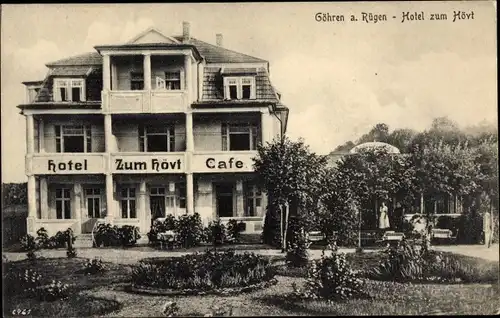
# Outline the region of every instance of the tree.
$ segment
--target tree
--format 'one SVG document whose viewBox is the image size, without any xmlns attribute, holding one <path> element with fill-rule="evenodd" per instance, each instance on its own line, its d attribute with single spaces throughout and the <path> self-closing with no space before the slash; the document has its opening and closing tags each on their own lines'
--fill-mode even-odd
<svg viewBox="0 0 500 318">
<path fill-rule="evenodd" d="M 3 206 L 16 205 L 27 205 L 27 183 L 2 183 L 2 188 Z"/>
<path fill-rule="evenodd" d="M 264 227 L 264 241 L 268 244 L 275 244 L 275 233 L 276 225 L 273 224 L 279 215 L 285 215 L 285 220 L 289 214 L 284 214 L 286 208 L 291 216 L 295 216 L 299 213 L 306 213 L 317 205 L 319 194 L 322 188 L 321 182 L 327 162 L 326 157 L 317 155 L 311 151 L 301 138 L 294 142 L 287 137 L 279 139 L 275 138 L 272 142 L 258 146 L 258 155 L 254 160 L 254 168 L 257 173 L 260 187 L 267 193 L 269 202 Z M 283 235 L 286 235 L 287 222 L 284 222 L 285 231 Z"/>
</svg>

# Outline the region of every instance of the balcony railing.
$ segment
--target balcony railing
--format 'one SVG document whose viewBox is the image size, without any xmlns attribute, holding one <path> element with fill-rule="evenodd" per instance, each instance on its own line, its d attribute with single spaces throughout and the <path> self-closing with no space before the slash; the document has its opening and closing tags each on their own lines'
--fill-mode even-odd
<svg viewBox="0 0 500 318">
<path fill-rule="evenodd" d="M 132 90 L 130 91 L 113 91 L 103 92 L 103 104 L 105 109 L 112 113 L 159 113 L 163 112 L 167 113 L 178 112 L 184 112 L 187 108 L 187 96 L 186 91 L 181 90 L 177 91 L 157 90 L 147 91 L 141 90 Z"/>
<path fill-rule="evenodd" d="M 127 153 L 120 152 L 111 154 L 111 172 L 120 174 L 122 173 L 127 174 L 158 173 L 184 173 L 186 170 L 186 154 L 183 152 L 161 153 L 141 153 L 139 152 Z"/>
<path fill-rule="evenodd" d="M 97 174 L 102 174 L 106 172 L 105 154 L 101 153 L 36 153 L 31 156 L 26 156 L 26 169 L 28 173 L 37 174 L 47 174 L 51 175 L 60 174 L 88 174 L 92 173 Z"/>
</svg>

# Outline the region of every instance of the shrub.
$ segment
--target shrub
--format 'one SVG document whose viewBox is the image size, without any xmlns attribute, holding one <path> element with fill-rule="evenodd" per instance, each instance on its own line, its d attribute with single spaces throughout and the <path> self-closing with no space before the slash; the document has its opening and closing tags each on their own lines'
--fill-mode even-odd
<svg viewBox="0 0 500 318">
<path fill-rule="evenodd" d="M 176 223 L 177 227 L 174 231 L 176 232 L 179 243 L 182 247 L 187 248 L 198 246 L 203 240 L 204 233 L 203 226 L 200 215 L 197 213 L 189 215 L 185 214 L 180 216 Z"/>
<path fill-rule="evenodd" d="M 71 246 L 72 247 L 69 247 L 66 253 L 68 258 L 73 258 L 77 257 L 77 253 L 76 249 Z"/>
<path fill-rule="evenodd" d="M 251 253 L 239 254 L 235 254 L 234 250 L 219 252 L 211 250 L 207 250 L 206 252 L 187 255 L 181 257 L 141 260 L 138 266 L 133 269 L 132 276 L 132 283 L 137 286 L 153 287 L 165 289 L 180 290 L 188 289 L 201 290 L 211 290 L 215 288 L 235 287 L 246 286 L 270 280 L 274 277 L 275 271 L 268 258 Z"/>
<path fill-rule="evenodd" d="M 334 300 L 343 300 L 363 296 L 367 296 L 363 289 L 365 281 L 358 277 L 351 269 L 346 260 L 345 254 L 340 254 L 334 253 L 330 256 L 325 256 L 324 251 L 321 259 L 311 262 L 308 268 L 306 284 L 303 290 L 298 289 L 294 283 L 293 287 L 295 296 L 306 298 Z"/>
<path fill-rule="evenodd" d="M 125 225 L 120 228 L 116 226 L 111 226 L 111 224 L 100 224 L 97 228 L 94 234 L 95 244 L 96 247 L 105 246 L 131 246 L 135 245 L 140 236 L 139 232 L 139 228 L 134 226 Z"/>
<path fill-rule="evenodd" d="M 36 295 L 37 289 L 41 285 L 41 281 L 42 277 L 39 273 L 31 269 L 27 269 L 22 272 L 8 272 L 5 277 L 4 284 L 6 294 L 12 295 L 13 294 L 23 294 L 29 297 L 32 297 Z"/>
<path fill-rule="evenodd" d="M 158 233 L 162 233 L 166 231 L 174 231 L 177 227 L 177 221 L 173 215 L 167 215 L 167 216 L 164 221 L 154 220 L 150 230 L 147 234 L 149 242 L 149 243 L 153 243 L 157 242 L 157 235 Z"/>
<path fill-rule="evenodd" d="M 125 225 L 120 228 L 119 228 L 118 232 L 121 239 L 121 245 L 124 246 L 131 246 L 135 245 L 138 239 L 140 239 L 139 228 L 135 226 Z"/>
<path fill-rule="evenodd" d="M 272 200 L 270 197 L 268 204 L 266 208 L 266 213 L 262 235 L 262 242 L 265 244 L 270 245 L 277 248 L 281 248 L 282 243 L 281 234 L 281 224 L 280 226 L 281 218 L 281 212 L 279 207 L 277 203 Z"/>
<path fill-rule="evenodd" d="M 38 248 L 38 246 L 35 237 L 29 234 L 26 234 L 20 238 L 20 243 L 21 247 L 24 251 L 28 251 L 28 252 L 37 250 Z"/>
<path fill-rule="evenodd" d="M 51 248 L 52 242 L 50 239 L 48 234 L 44 227 L 42 227 L 36 231 L 37 235 L 36 241 L 39 247 L 40 246 L 42 248 Z"/>
<path fill-rule="evenodd" d="M 406 241 L 402 241 L 399 245 L 391 246 L 387 248 L 384 252 L 387 256 L 381 263 L 368 274 L 371 278 L 381 280 L 392 280 L 400 282 L 413 281 L 423 279 L 426 265 L 427 267 L 426 258 L 428 257 L 428 253 L 425 248 L 425 244 Z"/>
<path fill-rule="evenodd" d="M 177 304 L 176 302 L 168 301 L 163 305 L 162 310 L 162 312 L 165 316 L 170 317 L 178 316 L 177 315 L 180 309 Z"/>
<path fill-rule="evenodd" d="M 93 259 L 88 259 L 84 265 L 85 269 L 84 268 L 85 273 L 89 274 L 93 274 L 105 271 L 106 269 L 105 265 L 104 264 L 101 259 L 95 258 Z"/>
<path fill-rule="evenodd" d="M 54 301 L 58 299 L 64 299 L 68 298 L 69 294 L 69 285 L 61 282 L 62 281 L 58 281 L 52 280 L 51 284 L 37 287 L 36 292 L 39 299 L 43 301 Z"/>
<path fill-rule="evenodd" d="M 232 219 L 230 219 L 227 224 L 226 227 L 226 241 L 233 243 L 237 243 L 240 242 L 241 236 L 241 231 L 242 233 L 245 229 L 245 223 Z"/>
<path fill-rule="evenodd" d="M 308 264 L 308 252 L 307 250 L 310 245 L 304 231 L 304 227 L 303 227 L 299 218 L 291 218 L 289 224 L 287 239 L 287 247 L 286 262 L 288 266 L 295 267 L 302 267 Z"/>
<path fill-rule="evenodd" d="M 211 221 L 208 226 L 208 232 L 207 230 L 208 238 L 208 242 L 212 243 L 215 246 L 224 244 L 226 240 L 226 229 L 225 224 L 221 223 L 220 219 L 216 219 L 218 220 Z"/>
</svg>

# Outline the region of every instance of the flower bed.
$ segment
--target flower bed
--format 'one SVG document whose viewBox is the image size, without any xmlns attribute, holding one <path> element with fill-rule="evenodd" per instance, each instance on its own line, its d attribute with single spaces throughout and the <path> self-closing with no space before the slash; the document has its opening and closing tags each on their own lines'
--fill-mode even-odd
<svg viewBox="0 0 500 318">
<path fill-rule="evenodd" d="M 232 250 L 220 252 L 209 250 L 205 252 L 188 255 L 180 257 L 145 259 L 140 261 L 138 266 L 133 269 L 132 276 L 132 285 L 135 290 L 147 290 L 154 289 L 159 290 L 163 293 L 177 292 L 181 291 L 188 294 L 197 294 L 208 291 L 217 293 L 221 293 L 223 289 L 229 288 L 230 292 L 243 291 L 247 288 L 252 287 L 256 288 L 265 286 L 264 282 L 271 282 L 275 275 L 275 270 L 269 259 L 252 253 L 237 254 Z"/>
</svg>

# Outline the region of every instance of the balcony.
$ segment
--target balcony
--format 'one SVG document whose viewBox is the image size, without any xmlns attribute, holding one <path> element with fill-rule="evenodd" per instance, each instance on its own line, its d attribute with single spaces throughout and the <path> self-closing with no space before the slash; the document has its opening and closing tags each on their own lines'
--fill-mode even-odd
<svg viewBox="0 0 500 318">
<path fill-rule="evenodd" d="M 107 110 L 111 113 L 176 113 L 185 112 L 187 108 L 187 93 L 184 91 L 177 91 L 155 90 L 150 91 L 138 90 L 133 90 L 129 91 L 113 91 L 103 92 L 103 105 L 107 105 Z"/>
<path fill-rule="evenodd" d="M 144 174 L 177 173 L 184 173 L 186 170 L 186 160 L 185 153 L 181 152 L 161 153 L 155 153 L 151 152 L 143 153 L 139 152 L 125 153 L 121 152 L 111 154 L 111 172 L 118 174 Z"/>
<path fill-rule="evenodd" d="M 257 157 L 257 151 L 206 151 L 202 152 L 194 152 L 191 164 L 192 173 L 222 173 L 226 172 L 230 173 L 239 172 L 254 172 L 252 158 Z"/>
<path fill-rule="evenodd" d="M 36 153 L 31 156 L 26 156 L 26 168 L 27 174 L 42 174 L 46 175 L 69 174 L 104 174 L 106 170 L 105 157 L 104 153 Z"/>
</svg>

